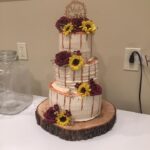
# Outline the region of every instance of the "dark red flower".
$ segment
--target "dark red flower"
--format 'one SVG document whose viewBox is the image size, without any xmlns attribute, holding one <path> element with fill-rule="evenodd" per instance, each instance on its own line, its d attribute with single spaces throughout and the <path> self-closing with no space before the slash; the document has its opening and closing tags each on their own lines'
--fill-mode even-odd
<svg viewBox="0 0 150 150">
<path fill-rule="evenodd" d="M 59 19 L 58 20 L 56 23 L 56 25 L 55 25 L 57 29 L 61 32 L 62 32 L 63 27 L 69 23 L 70 22 L 72 21 L 68 18 L 69 17 L 64 16 Z"/>
<path fill-rule="evenodd" d="M 48 122 L 53 123 L 57 122 L 56 121 L 56 119 L 57 113 L 53 107 L 51 107 L 45 112 L 44 116 Z"/>
<path fill-rule="evenodd" d="M 72 52 L 77 55 L 81 55 L 80 56 L 82 55 L 80 51 L 81 50 L 77 50 L 77 51 Z"/>
<path fill-rule="evenodd" d="M 54 106 L 49 108 L 44 114 L 44 116 L 47 122 L 51 124 L 56 123 L 57 123 L 57 119 L 59 115 L 63 113 L 66 117 L 71 117 L 72 115 L 70 111 L 68 110 L 62 111 L 59 106 L 60 105 L 56 104 Z M 66 118 L 62 118 L 60 119 L 64 119 Z"/>
<path fill-rule="evenodd" d="M 70 111 L 66 110 L 65 113 L 65 114 L 67 117 L 71 117 L 72 115 Z"/>
<path fill-rule="evenodd" d="M 55 62 L 57 65 L 61 67 L 62 66 L 69 64 L 69 58 L 71 57 L 71 53 L 67 51 L 63 51 L 59 53 L 57 54 L 56 54 L 55 58 Z"/>
<path fill-rule="evenodd" d="M 59 112 L 60 108 L 59 108 L 58 104 L 55 104 L 54 106 L 54 110 Z"/>
<path fill-rule="evenodd" d="M 92 78 L 89 82 L 91 91 L 90 94 L 91 96 L 100 95 L 102 94 L 102 88 L 99 84 L 95 83 L 95 82 Z"/>
<path fill-rule="evenodd" d="M 75 88 L 77 88 L 78 89 L 81 84 L 82 83 L 76 83 Z"/>
<path fill-rule="evenodd" d="M 78 18 L 69 18 L 65 16 L 63 16 L 59 19 L 58 19 L 55 25 L 56 27 L 59 31 L 60 32 L 62 32 L 64 26 L 68 24 L 68 23 L 72 23 L 74 27 L 73 32 L 74 33 L 78 32 L 82 32 L 82 27 L 81 29 L 82 21 L 86 20 L 86 21 L 90 19 L 86 18 L 80 18 L 82 17 Z"/>
<path fill-rule="evenodd" d="M 74 27 L 74 28 L 73 32 L 76 33 L 77 32 L 81 32 L 82 30 L 82 28 L 80 26 L 82 25 L 82 21 L 86 20 L 90 20 L 87 18 L 72 18 L 72 20 L 71 21 Z"/>
<path fill-rule="evenodd" d="M 91 91 L 90 92 L 90 96 L 92 96 L 101 95 L 102 93 L 102 87 L 98 84 L 92 79 L 90 79 L 88 83 L 90 87 Z M 75 88 L 78 89 L 81 84 L 82 83 L 76 83 Z"/>
</svg>

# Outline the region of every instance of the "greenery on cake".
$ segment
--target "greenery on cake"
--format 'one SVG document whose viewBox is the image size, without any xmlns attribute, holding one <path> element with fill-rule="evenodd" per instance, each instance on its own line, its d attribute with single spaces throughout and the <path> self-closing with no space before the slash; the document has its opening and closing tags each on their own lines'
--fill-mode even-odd
<svg viewBox="0 0 150 150">
<path fill-rule="evenodd" d="M 55 106 L 49 108 L 44 114 L 45 119 L 51 124 L 56 124 L 62 126 L 67 126 L 71 124 L 72 120 L 72 116 L 70 111 L 66 110 L 65 111 L 60 109 L 59 105 L 55 104 L 57 105 L 53 105 Z"/>
<path fill-rule="evenodd" d="M 77 83 L 76 82 L 75 88 L 76 86 L 77 92 L 78 94 L 84 97 L 87 96 L 92 96 L 101 95 L 102 93 L 102 87 L 98 84 L 92 79 L 90 79 L 89 82 Z"/>
<path fill-rule="evenodd" d="M 70 52 L 66 51 L 62 51 L 56 54 L 55 59 L 55 64 L 59 66 L 60 67 L 66 66 L 70 67 L 71 70 L 76 71 L 82 68 L 84 64 L 84 58 L 83 58 L 81 53 L 78 49 L 78 51 Z"/>
<path fill-rule="evenodd" d="M 60 32 L 67 36 L 68 35 L 72 33 L 83 32 L 87 34 L 94 33 L 96 31 L 96 27 L 95 23 L 91 20 L 90 20 L 87 18 L 81 18 L 83 17 L 75 18 L 69 18 L 65 16 L 61 17 L 61 18 L 57 20 L 56 25 L 55 25 L 59 32 Z"/>
</svg>

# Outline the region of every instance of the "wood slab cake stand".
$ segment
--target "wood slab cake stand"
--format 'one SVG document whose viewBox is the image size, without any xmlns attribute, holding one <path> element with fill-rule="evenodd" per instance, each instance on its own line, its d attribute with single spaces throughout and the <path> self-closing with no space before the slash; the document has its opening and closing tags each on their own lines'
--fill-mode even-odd
<svg viewBox="0 0 150 150">
<path fill-rule="evenodd" d="M 44 113 L 48 110 L 49 106 L 49 103 L 47 99 L 40 104 L 39 105 L 36 110 L 36 116 L 37 124 L 41 126 L 42 128 L 50 133 L 59 137 L 63 139 L 71 141 L 84 140 L 92 138 L 103 134 L 109 131 L 113 126 L 115 122 L 116 118 L 116 109 L 112 104 L 107 101 L 103 100 L 102 104 L 102 108 L 101 115 L 98 117 L 89 121 L 81 122 L 75 122 L 75 124 L 71 126 L 64 126 L 66 127 L 59 126 L 55 124 L 51 124 L 46 121 L 44 117 Z"/>
</svg>

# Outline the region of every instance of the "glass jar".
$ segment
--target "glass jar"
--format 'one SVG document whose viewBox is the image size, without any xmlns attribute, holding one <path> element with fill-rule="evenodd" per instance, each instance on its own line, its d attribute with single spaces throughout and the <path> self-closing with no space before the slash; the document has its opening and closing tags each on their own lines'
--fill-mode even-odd
<svg viewBox="0 0 150 150">
<path fill-rule="evenodd" d="M 17 60 L 17 52 L 12 50 L 1 50 L 0 53 L 0 113 L 2 114 L 11 115 L 16 114 L 22 111 L 29 106 L 32 102 L 31 88 L 30 81 L 30 77 L 28 69 L 24 62 Z"/>
</svg>

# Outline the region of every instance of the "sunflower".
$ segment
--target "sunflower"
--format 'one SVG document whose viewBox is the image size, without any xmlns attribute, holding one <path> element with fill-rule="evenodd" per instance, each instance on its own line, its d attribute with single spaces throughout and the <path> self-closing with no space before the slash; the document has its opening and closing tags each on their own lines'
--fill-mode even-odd
<svg viewBox="0 0 150 150">
<path fill-rule="evenodd" d="M 86 21 L 82 21 L 82 25 L 80 27 L 83 29 L 81 30 L 87 33 L 87 34 L 92 33 L 96 31 L 96 26 L 93 21 L 88 20 Z"/>
<path fill-rule="evenodd" d="M 73 23 L 70 23 L 66 24 L 63 28 L 63 32 L 65 36 L 66 34 L 66 36 L 70 34 L 73 30 L 74 28 L 72 24 Z"/>
<path fill-rule="evenodd" d="M 81 96 L 85 97 L 83 96 L 89 96 L 91 91 L 90 86 L 88 83 L 81 83 L 78 88 L 77 90 L 77 94 L 78 92 Z"/>
<path fill-rule="evenodd" d="M 82 56 L 81 55 L 73 54 L 69 59 L 69 67 L 74 71 L 76 71 L 80 69 L 84 64 L 84 60 Z"/>
<path fill-rule="evenodd" d="M 71 122 L 71 116 L 67 116 L 65 112 L 62 112 L 58 114 L 56 118 L 56 124 L 62 126 L 66 126 L 70 124 Z"/>
</svg>

